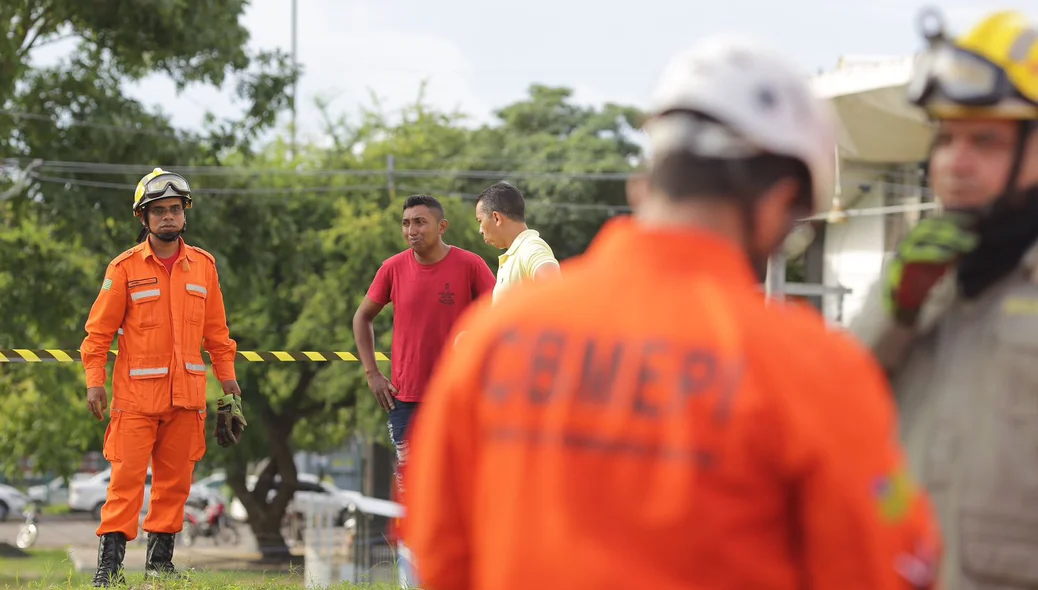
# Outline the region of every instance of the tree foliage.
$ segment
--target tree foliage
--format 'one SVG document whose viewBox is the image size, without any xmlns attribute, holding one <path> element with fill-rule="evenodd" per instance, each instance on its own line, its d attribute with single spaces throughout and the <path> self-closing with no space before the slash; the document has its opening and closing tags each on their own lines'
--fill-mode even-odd
<svg viewBox="0 0 1038 590">
<path fill-rule="evenodd" d="M 625 205 L 623 181 L 593 174 L 630 171 L 640 151 L 624 134 L 640 116 L 634 108 L 610 104 L 594 108 L 575 104 L 568 89 L 533 85 L 524 99 L 498 110 L 494 123 L 473 129 L 459 112 L 440 112 L 419 99 L 399 114 L 385 114 L 375 104 L 357 117 L 326 116 L 330 146 L 301 146 L 290 155 L 284 142 L 256 143 L 291 101 L 287 91 L 296 73 L 282 53 L 246 54 L 247 33 L 239 24 L 244 1 L 190 4 L 183 0 L 156 3 L 31 0 L 0 6 L 0 26 L 9 23 L 0 57 L 0 148 L 18 175 L 29 169 L 31 183 L 0 205 L 0 303 L 0 348 L 79 348 L 83 325 L 108 261 L 133 243 L 139 227 L 130 210 L 133 185 L 156 164 L 183 173 L 196 190 L 185 239 L 216 256 L 232 334 L 242 350 L 355 350 L 350 321 L 381 261 L 405 247 L 399 224 L 401 204 L 408 194 L 427 193 L 442 198 L 450 224 L 447 242 L 480 253 L 495 270 L 499 252 L 483 243 L 474 218 L 473 198 L 492 181 L 510 180 L 528 195 L 530 221 L 565 259 L 582 251 L 602 222 Z M 387 444 L 385 416 L 371 398 L 357 363 L 238 363 L 237 369 L 249 425 L 242 443 L 227 451 L 211 442 L 205 463 L 226 468 L 230 485 L 248 510 L 254 532 L 271 554 L 285 549 L 278 527 L 297 482 L 295 451 L 332 451 L 354 434 Z M 69 475 L 86 449 L 99 449 L 103 429 L 85 410 L 81 366 L 63 365 L 0 366 L 0 465 L 9 476 L 17 475 L 19 458 L 31 458 L 40 470 Z M 168 74 L 181 86 L 191 83 L 219 85 L 234 76 L 236 94 L 249 104 L 239 120 L 209 119 L 200 133 L 175 128 L 164 115 L 122 94 L 121 83 L 157 72 Z M 77 38 L 75 51 L 54 67 L 29 68 L 29 50 L 66 34 Z M 391 349 L 391 306 L 376 321 L 377 350 Z M 248 470 L 262 464 L 254 488 L 245 484 Z M 282 491 L 271 495 L 277 477 Z"/>
</svg>

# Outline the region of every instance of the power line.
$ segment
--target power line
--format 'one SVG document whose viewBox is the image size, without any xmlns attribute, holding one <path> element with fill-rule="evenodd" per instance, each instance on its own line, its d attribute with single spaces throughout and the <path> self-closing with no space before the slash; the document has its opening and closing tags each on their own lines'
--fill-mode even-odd
<svg viewBox="0 0 1038 590">
<path fill-rule="evenodd" d="M 271 188 L 267 189 L 208 189 L 195 191 L 196 194 L 218 196 L 245 195 L 253 194 L 262 195 L 286 195 L 304 193 L 343 193 L 381 191 L 387 188 L 383 185 L 344 185 L 340 186 Z M 878 216 L 896 213 L 921 212 L 941 208 L 935 201 L 911 204 L 851 209 L 838 212 L 834 216 L 849 218 Z M 601 203 L 569 203 L 537 199 L 529 201 L 530 209 L 542 207 L 589 211 L 603 211 L 611 215 L 632 213 L 632 208 L 625 205 L 613 205 Z M 46 176 L 32 173 L 30 177 L 41 182 L 67 185 L 130 191 L 136 187 L 132 184 L 104 182 Z M 469 193 L 439 189 L 422 189 L 410 187 L 399 187 L 399 190 L 413 194 L 425 194 L 460 198 L 469 201 L 475 200 L 479 195 L 475 193 Z M 829 221 L 834 214 L 827 212 L 797 220 L 801 222 L 812 221 Z"/>
<path fill-rule="evenodd" d="M 217 188 L 194 190 L 192 194 L 217 196 L 240 195 L 283 195 L 303 193 L 357 192 L 364 191 L 385 190 L 385 185 L 343 185 L 339 186 L 303 187 L 238 188 Z M 41 182 L 74 186 L 132 191 L 136 188 L 136 184 L 95 181 L 48 176 L 32 173 L 30 177 Z"/>
<path fill-rule="evenodd" d="M 383 185 L 367 185 L 322 186 L 316 187 L 293 187 L 258 189 L 241 188 L 231 189 L 208 189 L 196 190 L 193 194 L 211 196 L 254 195 L 279 195 L 284 196 L 305 193 L 344 193 L 384 191 L 387 187 Z M 66 187 L 82 186 L 82 187 L 130 191 L 135 188 L 135 184 L 85 180 L 81 179 L 57 177 L 32 173 L 30 177 L 40 182 L 52 184 L 59 184 Z M 530 208 L 535 209 L 539 207 L 558 208 L 576 210 L 605 211 L 611 214 L 630 211 L 630 207 L 595 203 L 567 203 L 542 200 L 530 200 Z M 400 190 L 413 194 L 424 194 L 457 197 L 466 200 L 474 200 L 479 194 L 436 189 L 423 189 L 401 186 Z"/>
<path fill-rule="evenodd" d="M 43 174 L 39 171 L 62 172 L 66 174 L 140 174 L 142 169 L 150 169 L 154 165 L 135 165 L 114 163 L 44 160 L 39 162 L 36 169 L 27 175 L 41 182 L 66 185 L 121 190 L 132 190 L 136 184 L 98 181 Z M 496 170 L 404 170 L 392 170 L 393 177 L 410 178 L 492 179 L 551 178 L 573 180 L 625 180 L 634 174 L 629 172 L 596 173 L 534 172 Z M 279 176 L 314 177 L 384 177 L 391 171 L 378 169 L 342 169 L 304 170 L 209 166 L 175 167 L 178 172 L 204 177 Z M 344 184 L 335 186 L 272 187 L 262 188 L 206 188 L 195 191 L 201 195 L 288 195 L 304 193 L 343 193 L 386 190 L 383 184 L 370 184 L 356 185 Z M 854 217 L 925 211 L 938 207 L 934 202 L 854 209 L 838 212 L 837 216 Z M 570 203 L 531 199 L 531 207 L 543 206 L 576 210 L 608 211 L 612 214 L 632 211 L 628 206 L 599 203 Z M 459 197 L 465 200 L 474 200 L 479 194 L 441 189 L 418 189 L 399 187 L 406 192 Z M 917 185 L 882 183 L 890 188 L 899 188 L 926 195 L 930 194 L 928 189 Z M 828 211 L 800 221 L 827 220 L 832 216 Z"/>
<path fill-rule="evenodd" d="M 527 202 L 528 209 L 535 209 L 539 207 L 547 207 L 577 210 L 598 211 L 604 211 L 612 215 L 622 212 L 629 213 L 633 210 L 628 206 L 612 205 L 601 203 L 569 203 L 532 199 Z M 428 194 L 434 196 L 443 196 L 456 197 L 468 201 L 474 201 L 480 194 L 445 190 L 419 190 L 406 187 L 399 187 L 400 190 L 413 194 Z"/>
<path fill-rule="evenodd" d="M 314 170 L 270 169 L 210 166 L 169 167 L 169 169 L 195 177 L 237 177 L 288 176 L 317 178 L 386 177 L 391 174 L 395 178 L 453 179 L 464 180 L 482 179 L 487 180 L 546 179 L 584 181 L 624 181 L 634 176 L 634 172 L 616 172 L 582 173 L 492 170 L 462 170 L 440 169 L 429 170 L 409 169 L 329 169 Z M 42 171 L 58 171 L 74 174 L 138 174 L 152 166 L 123 164 L 53 161 L 44 161 L 38 168 Z M 913 194 L 930 195 L 930 189 L 918 185 L 880 181 L 883 186 Z M 335 187 L 315 187 L 311 189 L 298 189 L 316 191 L 335 190 Z M 242 188 L 240 193 L 261 192 Z M 579 207 L 591 207 L 591 204 L 572 204 Z M 615 207 L 608 205 L 601 205 L 606 209 Z M 825 215 L 811 217 L 818 220 Z M 217 192 L 221 189 L 209 189 Z M 283 190 L 275 192 L 290 192 Z"/>
<path fill-rule="evenodd" d="M 512 179 L 572 180 L 597 181 L 624 181 L 632 176 L 632 172 L 573 172 L 506 170 L 426 169 L 395 169 L 391 172 L 395 177 L 408 178 L 438 178 L 451 177 L 461 179 L 487 179 L 491 180 Z M 174 170 L 182 174 L 198 177 L 276 176 L 320 177 L 384 176 L 389 173 L 389 169 L 295 169 L 257 168 L 226 166 L 169 166 L 169 170 Z M 130 164 L 75 162 L 44 160 L 39 169 L 45 171 L 57 171 L 80 174 L 128 174 L 137 175 L 154 168 L 153 164 Z"/>
</svg>

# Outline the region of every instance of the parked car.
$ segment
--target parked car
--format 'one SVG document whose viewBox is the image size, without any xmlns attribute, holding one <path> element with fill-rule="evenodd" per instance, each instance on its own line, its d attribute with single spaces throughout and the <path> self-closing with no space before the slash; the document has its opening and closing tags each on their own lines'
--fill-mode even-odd
<svg viewBox="0 0 1038 590">
<path fill-rule="evenodd" d="M 0 484 L 0 521 L 5 521 L 11 513 L 21 514 L 30 500 L 25 494 L 10 485 Z"/>
<path fill-rule="evenodd" d="M 92 476 L 87 479 L 73 482 L 70 488 L 68 504 L 71 511 L 82 512 L 90 512 L 95 520 L 101 520 L 101 510 L 106 500 L 108 484 L 111 476 L 111 469 L 109 468 Z M 152 480 L 152 472 L 149 467 L 146 475 L 143 500 L 141 512 L 147 512 L 149 506 Z M 208 497 L 210 493 L 207 488 L 194 484 L 191 488 L 189 500 L 193 497 Z"/>
<path fill-rule="evenodd" d="M 225 490 L 227 484 L 225 472 L 217 471 L 195 482 L 192 487 L 206 490 L 224 499 L 225 502 L 229 502 L 233 493 Z"/>
<path fill-rule="evenodd" d="M 71 483 L 68 502 L 70 511 L 77 512 L 90 512 L 95 520 L 101 520 L 101 509 L 105 503 L 107 494 L 107 489 L 111 476 L 111 467 L 94 475 L 87 479 Z M 146 476 L 142 511 L 146 511 L 150 498 L 152 474 L 150 468 Z"/>
<path fill-rule="evenodd" d="M 287 513 L 301 516 L 305 505 L 308 500 L 315 497 L 328 498 L 341 505 L 341 511 L 337 520 L 338 525 L 343 525 L 348 517 L 348 508 L 350 504 L 355 502 L 360 493 L 341 489 L 330 483 L 321 480 L 314 474 L 300 472 L 297 476 L 298 482 L 298 487 L 287 509 Z M 237 497 L 230 502 L 229 513 L 232 518 L 242 522 L 247 521 L 248 517 L 247 512 Z M 267 502 L 271 500 L 280 488 L 280 474 L 275 479 L 274 487 L 268 494 Z M 246 484 L 249 491 L 253 490 L 258 478 L 254 475 L 247 477 Z"/>
<path fill-rule="evenodd" d="M 69 490 L 63 477 L 56 477 L 45 484 L 35 485 L 28 488 L 28 497 L 33 501 L 41 505 L 63 505 L 68 503 L 69 497 Z M 84 473 L 76 473 L 70 478 L 73 482 L 85 480 L 91 478 L 94 474 Z"/>
</svg>

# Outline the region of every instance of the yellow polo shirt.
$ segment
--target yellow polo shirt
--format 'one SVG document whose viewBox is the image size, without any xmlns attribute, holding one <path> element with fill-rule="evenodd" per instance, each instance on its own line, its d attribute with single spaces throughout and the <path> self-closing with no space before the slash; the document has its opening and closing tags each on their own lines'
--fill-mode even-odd
<svg viewBox="0 0 1038 590">
<path fill-rule="evenodd" d="M 499 256 L 499 266 L 497 274 L 497 282 L 493 291 L 493 302 L 497 300 L 502 293 L 512 286 L 533 277 L 538 268 L 545 264 L 558 264 L 553 252 L 549 245 L 541 238 L 536 230 L 528 229 L 519 234 L 505 253 Z"/>
</svg>

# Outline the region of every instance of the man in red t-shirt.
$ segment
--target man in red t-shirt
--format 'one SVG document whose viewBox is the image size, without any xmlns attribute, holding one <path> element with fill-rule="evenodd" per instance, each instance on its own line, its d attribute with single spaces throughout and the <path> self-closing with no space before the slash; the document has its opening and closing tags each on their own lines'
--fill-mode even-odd
<svg viewBox="0 0 1038 590">
<path fill-rule="evenodd" d="M 397 493 L 403 491 L 401 471 L 407 461 L 408 447 L 407 439 L 408 427 L 418 407 L 431 373 L 455 321 L 465 308 L 481 295 L 492 293 L 495 283 L 494 274 L 482 258 L 471 252 L 445 243 L 442 237 L 448 226 L 443 207 L 436 198 L 425 195 L 412 195 L 403 205 L 402 232 L 410 247 L 383 262 L 353 319 L 353 330 L 360 360 L 364 367 L 369 387 L 381 407 L 389 413 L 389 428 L 397 459 Z M 391 379 L 387 379 L 378 368 L 374 352 L 373 320 L 390 301 L 394 309 Z"/>
</svg>

